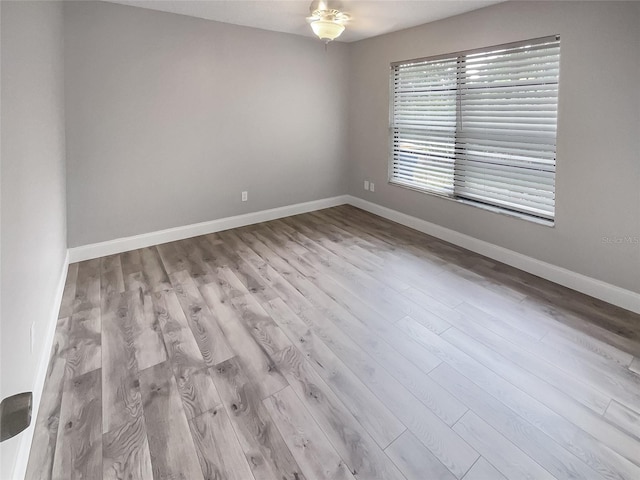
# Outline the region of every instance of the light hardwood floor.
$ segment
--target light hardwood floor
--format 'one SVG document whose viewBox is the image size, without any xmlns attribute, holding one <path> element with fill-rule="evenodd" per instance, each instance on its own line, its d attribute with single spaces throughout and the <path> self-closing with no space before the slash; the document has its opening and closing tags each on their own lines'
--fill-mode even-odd
<svg viewBox="0 0 640 480">
<path fill-rule="evenodd" d="M 640 317 L 348 206 L 343 206 L 70 265 L 26 479 L 70 479 L 363 480 L 640 479 Z"/>
</svg>

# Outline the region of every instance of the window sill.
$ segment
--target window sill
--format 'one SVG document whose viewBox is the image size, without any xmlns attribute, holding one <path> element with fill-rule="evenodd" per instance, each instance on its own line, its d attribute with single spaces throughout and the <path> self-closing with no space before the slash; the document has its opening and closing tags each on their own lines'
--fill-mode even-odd
<svg viewBox="0 0 640 480">
<path fill-rule="evenodd" d="M 522 220 L 553 228 L 555 225 L 555 221 L 508 210 L 474 201 L 465 199 L 456 198 L 427 191 L 418 187 L 390 180 L 388 180 L 388 184 L 397 187 L 399 187 L 417 192 L 427 195 L 471 206 L 502 215 Z"/>
</svg>

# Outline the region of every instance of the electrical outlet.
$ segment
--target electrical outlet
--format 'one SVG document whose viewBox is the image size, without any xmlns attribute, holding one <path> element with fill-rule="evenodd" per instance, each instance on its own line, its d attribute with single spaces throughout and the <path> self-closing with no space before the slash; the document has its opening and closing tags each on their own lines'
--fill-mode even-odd
<svg viewBox="0 0 640 480">
<path fill-rule="evenodd" d="M 369 183 L 371 183 L 367 180 L 364 180 L 364 189 L 367 190 L 369 189 Z"/>
<path fill-rule="evenodd" d="M 242 191 L 242 197 L 241 197 L 243 202 L 249 201 L 248 200 L 248 192 L 246 191 Z"/>
<path fill-rule="evenodd" d="M 373 182 L 370 182 L 369 186 L 369 190 L 372 192 L 376 191 L 375 190 L 375 186 Z"/>
<path fill-rule="evenodd" d="M 34 321 L 31 325 L 30 330 L 30 353 L 33 353 L 34 351 L 35 335 L 35 323 Z"/>
</svg>

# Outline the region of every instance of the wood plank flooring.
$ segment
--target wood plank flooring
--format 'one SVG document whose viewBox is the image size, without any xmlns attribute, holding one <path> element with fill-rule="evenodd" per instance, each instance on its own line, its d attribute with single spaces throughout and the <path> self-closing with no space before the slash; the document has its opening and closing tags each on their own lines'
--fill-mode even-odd
<svg viewBox="0 0 640 480">
<path fill-rule="evenodd" d="M 509 480 L 531 479 L 640 480 L 640 317 L 349 206 L 343 206 L 70 265 L 26 479 L 389 480 Z"/>
</svg>

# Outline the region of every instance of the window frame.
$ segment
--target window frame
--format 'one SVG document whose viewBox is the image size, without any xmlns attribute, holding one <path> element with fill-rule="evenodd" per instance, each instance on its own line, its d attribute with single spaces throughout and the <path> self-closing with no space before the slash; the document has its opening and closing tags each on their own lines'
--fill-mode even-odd
<svg viewBox="0 0 640 480">
<path fill-rule="evenodd" d="M 532 45 L 540 45 L 550 42 L 558 42 L 558 49 L 560 46 L 560 35 L 556 34 L 543 37 L 467 50 L 393 62 L 390 63 L 389 95 L 389 141 L 388 164 L 388 184 L 464 204 L 473 206 L 496 213 L 518 218 L 553 227 L 556 220 L 557 151 L 560 78 L 560 60 L 558 56 L 558 64 L 557 85 L 558 93 L 555 105 L 555 113 L 556 117 L 554 145 L 553 194 L 554 201 L 552 217 L 550 218 L 523 211 L 456 195 L 455 176 L 460 158 L 455 151 L 458 137 L 458 125 L 460 121 L 460 105 L 458 99 L 456 105 L 456 129 L 454 145 L 454 178 L 451 194 L 442 193 L 399 181 L 394 175 L 395 152 L 394 143 L 394 129 L 399 128 L 394 125 L 396 94 L 395 77 L 395 68 L 399 66 L 408 65 L 416 63 L 455 59 L 458 64 L 466 62 L 466 56 L 517 48 Z M 460 66 L 456 70 L 456 97 L 461 96 Z M 464 135 L 464 130 L 459 134 Z"/>
</svg>

